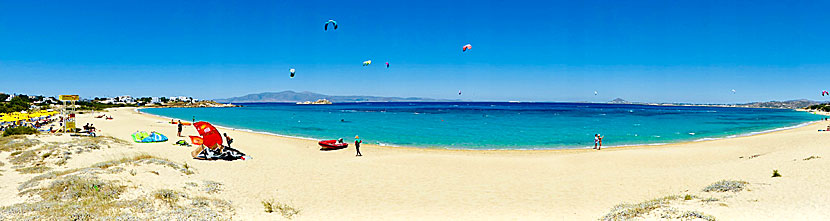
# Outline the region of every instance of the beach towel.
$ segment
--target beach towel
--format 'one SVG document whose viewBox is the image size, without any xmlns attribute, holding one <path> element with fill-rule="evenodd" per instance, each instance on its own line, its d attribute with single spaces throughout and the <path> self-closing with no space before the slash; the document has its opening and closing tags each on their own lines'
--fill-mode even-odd
<svg viewBox="0 0 830 221">
<path fill-rule="evenodd" d="M 208 148 L 204 148 L 196 157 L 207 160 L 222 160 L 231 161 L 240 159 L 245 161 L 248 157 L 245 154 L 235 149 L 229 147 L 225 147 L 221 151 L 213 151 Z"/>
</svg>

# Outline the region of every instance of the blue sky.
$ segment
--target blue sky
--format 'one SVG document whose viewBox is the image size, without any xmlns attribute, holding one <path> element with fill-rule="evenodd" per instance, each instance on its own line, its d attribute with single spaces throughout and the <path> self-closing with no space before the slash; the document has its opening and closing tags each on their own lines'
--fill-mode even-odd
<svg viewBox="0 0 830 221">
<path fill-rule="evenodd" d="M 290 90 L 339 95 L 411 96 L 473 100 L 606 101 L 619 97 L 629 100 L 657 102 L 701 102 L 724 103 L 806 98 L 821 101 L 820 90 L 830 90 L 830 17 L 826 11 L 830 3 L 816 1 L 410 1 L 14 1 L 0 0 L 0 91 L 48 95 L 77 94 L 84 96 L 191 96 L 199 98 L 221 98 L 261 92 Z M 338 20 L 339 30 L 323 31 L 323 24 L 329 19 Z M 289 79 L 288 68 L 296 68 L 298 77 Z M 461 46 L 470 43 L 474 49 L 461 53 Z M 361 61 L 373 59 L 373 66 L 361 67 Z M 389 70 L 382 64 L 389 61 Z"/>
</svg>

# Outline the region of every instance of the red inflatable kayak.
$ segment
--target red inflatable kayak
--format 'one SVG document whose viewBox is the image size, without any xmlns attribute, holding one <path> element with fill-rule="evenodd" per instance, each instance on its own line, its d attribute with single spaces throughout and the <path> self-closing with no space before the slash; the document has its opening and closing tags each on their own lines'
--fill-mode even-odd
<svg viewBox="0 0 830 221">
<path fill-rule="evenodd" d="M 321 150 L 335 150 L 339 149 L 346 148 L 348 147 L 348 143 L 337 143 L 337 141 L 335 140 L 322 140 L 324 141 L 320 141 L 317 143 L 321 146 Z"/>
</svg>

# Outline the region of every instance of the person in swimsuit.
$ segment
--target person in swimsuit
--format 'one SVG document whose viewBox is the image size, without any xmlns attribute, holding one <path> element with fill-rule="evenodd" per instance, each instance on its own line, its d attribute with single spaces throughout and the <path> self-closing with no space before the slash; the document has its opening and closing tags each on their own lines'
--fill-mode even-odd
<svg viewBox="0 0 830 221">
<path fill-rule="evenodd" d="M 356 152 L 356 156 L 362 156 L 362 155 L 359 149 L 360 147 L 361 142 L 362 144 L 362 140 L 358 138 L 360 137 L 356 135 L 355 138 L 355 144 Z"/>
<path fill-rule="evenodd" d="M 597 150 L 601 150 L 603 135 L 602 137 L 599 133 L 597 136 L 598 136 L 598 146 Z"/>
</svg>

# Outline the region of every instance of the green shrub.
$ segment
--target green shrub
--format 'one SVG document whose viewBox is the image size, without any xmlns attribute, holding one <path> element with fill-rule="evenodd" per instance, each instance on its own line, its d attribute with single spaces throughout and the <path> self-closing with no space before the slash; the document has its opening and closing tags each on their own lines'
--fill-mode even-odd
<svg viewBox="0 0 830 221">
<path fill-rule="evenodd" d="M 781 177 L 781 176 L 778 171 L 779 170 L 773 170 L 773 174 L 772 177 Z"/>
<path fill-rule="evenodd" d="M 39 132 L 35 129 L 31 127 L 13 127 L 11 128 L 7 128 L 3 134 L 3 138 L 4 137 L 15 135 L 20 135 L 35 134 Z"/>
</svg>

